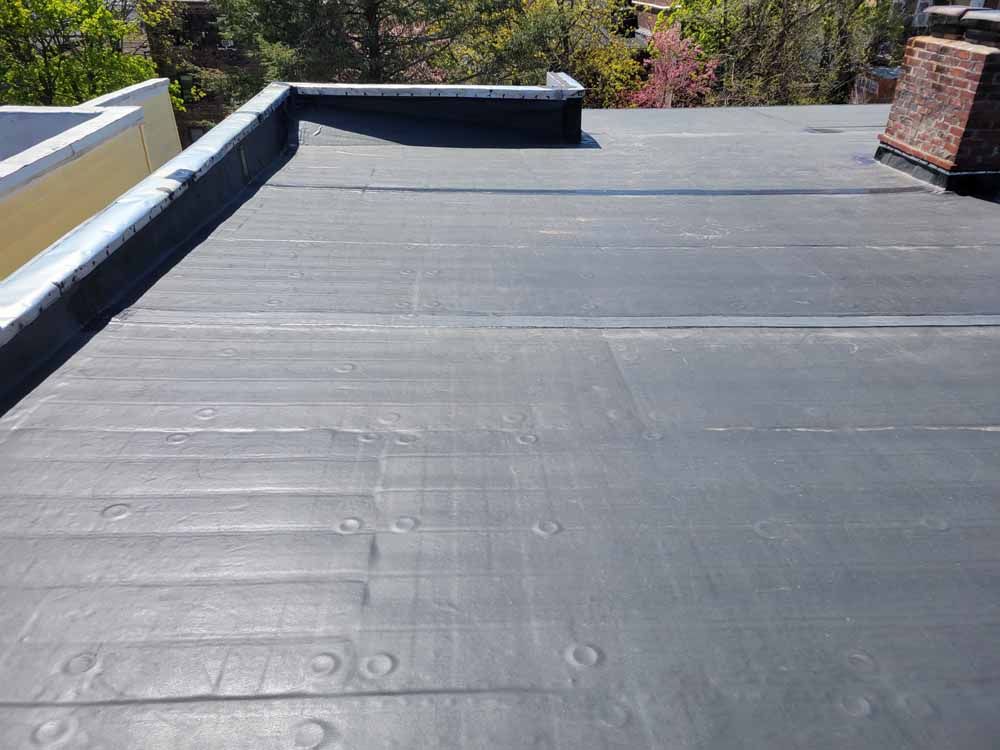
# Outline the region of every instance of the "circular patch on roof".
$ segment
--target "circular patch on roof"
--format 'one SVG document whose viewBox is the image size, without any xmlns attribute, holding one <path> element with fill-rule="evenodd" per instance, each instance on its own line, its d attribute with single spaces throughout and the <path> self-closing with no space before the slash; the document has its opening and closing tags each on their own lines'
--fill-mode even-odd
<svg viewBox="0 0 1000 750">
<path fill-rule="evenodd" d="M 297 725 L 293 731 L 293 742 L 295 747 L 307 750 L 320 747 L 332 735 L 332 728 L 324 722 L 313 720 L 308 720 Z"/>
<path fill-rule="evenodd" d="M 337 671 L 340 665 L 340 659 L 333 653 L 324 652 L 316 655 L 309 661 L 309 670 L 313 675 L 320 676 L 328 676 Z"/>
<path fill-rule="evenodd" d="M 591 644 L 575 644 L 568 647 L 564 653 L 565 660 L 572 666 L 579 668 L 591 668 L 599 665 L 603 660 L 603 653 L 599 648 Z"/>
<path fill-rule="evenodd" d="M 394 656 L 388 653 L 383 652 L 374 655 L 365 659 L 361 666 L 361 671 L 364 676 L 370 678 L 378 678 L 386 676 L 393 672 L 397 666 L 397 662 Z"/>
<path fill-rule="evenodd" d="M 360 519 L 355 517 L 351 517 L 343 520 L 338 524 L 337 528 L 341 533 L 348 534 L 356 533 L 361 530 L 363 526 L 363 521 Z"/>
</svg>

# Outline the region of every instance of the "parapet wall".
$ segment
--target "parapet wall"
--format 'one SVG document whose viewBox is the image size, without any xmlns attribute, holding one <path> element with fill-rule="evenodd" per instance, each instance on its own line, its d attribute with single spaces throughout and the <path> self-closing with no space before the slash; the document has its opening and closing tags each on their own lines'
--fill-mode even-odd
<svg viewBox="0 0 1000 750">
<path fill-rule="evenodd" d="M 388 111 L 429 118 L 487 123 L 524 131 L 533 140 L 579 143 L 583 88 L 565 74 L 550 74 L 545 87 L 460 87 L 354 86 L 274 83 L 270 85 L 191 146 L 161 166 L 106 207 L 56 241 L 0 283 L 0 398 L 29 382 L 33 373 L 90 323 L 115 310 L 147 278 L 157 273 L 167 260 L 190 243 L 202 229 L 245 195 L 244 190 L 272 166 L 284 150 L 294 147 L 294 110 L 299 106 L 366 107 L 377 101 Z"/>
<path fill-rule="evenodd" d="M 536 141 L 556 143 L 579 143 L 581 139 L 581 120 L 583 87 L 568 75 L 561 73 L 547 73 L 546 86 L 485 86 L 293 83 L 296 103 L 306 106 L 374 112 L 492 127 L 502 126 L 506 130 L 522 133 Z"/>
</svg>

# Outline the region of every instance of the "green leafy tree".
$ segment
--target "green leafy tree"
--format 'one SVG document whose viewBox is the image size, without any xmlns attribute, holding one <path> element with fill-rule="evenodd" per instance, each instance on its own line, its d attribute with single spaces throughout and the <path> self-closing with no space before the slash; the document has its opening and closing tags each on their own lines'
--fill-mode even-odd
<svg viewBox="0 0 1000 750">
<path fill-rule="evenodd" d="M 587 106 L 610 107 L 626 105 L 629 97 L 639 86 L 642 67 L 618 32 L 622 24 L 621 2 L 606 0 L 523 0 L 507 8 L 498 23 L 492 24 L 477 35 L 468 35 L 451 49 L 444 65 L 453 79 L 522 84 L 538 84 L 549 70 L 568 72 L 587 87 L 586 102 Z"/>
<path fill-rule="evenodd" d="M 190 105 L 202 100 L 207 92 L 199 85 L 182 85 L 181 80 L 192 76 L 200 79 L 210 77 L 214 71 L 205 71 L 192 60 L 192 42 L 184 34 L 184 15 L 178 3 L 173 0 L 105 0 L 116 15 L 124 19 L 139 19 L 142 32 L 129 38 L 129 47 L 134 50 L 140 50 L 152 58 L 160 75 L 170 78 L 170 96 L 176 113 L 186 113 Z"/>
<path fill-rule="evenodd" d="M 675 23 L 681 26 L 684 36 L 693 40 L 709 55 L 720 58 L 719 79 L 713 103 L 736 105 L 838 103 L 847 101 L 856 75 L 874 62 L 888 62 L 898 58 L 903 30 L 901 13 L 896 0 L 677 0 L 669 11 L 661 14 L 661 23 Z"/>
<path fill-rule="evenodd" d="M 539 84 L 549 70 L 568 71 L 587 86 L 589 106 L 622 106 L 639 84 L 641 67 L 616 31 L 622 22 L 622 0 L 219 0 L 223 31 L 242 48 L 251 49 L 261 83 L 266 80 L 363 81 Z"/>
<path fill-rule="evenodd" d="M 115 15 L 103 0 L 0 0 L 0 103 L 55 105 L 73 105 L 114 90 L 156 76 L 155 64 L 147 57 L 123 51 L 123 40 L 139 33 L 138 20 L 127 20 Z"/>
<path fill-rule="evenodd" d="M 244 48 L 252 50 L 265 79 L 386 82 L 393 81 L 444 80 L 447 74 L 436 63 L 459 38 L 491 23 L 509 0 L 219 0 L 222 26 L 226 34 Z"/>
</svg>

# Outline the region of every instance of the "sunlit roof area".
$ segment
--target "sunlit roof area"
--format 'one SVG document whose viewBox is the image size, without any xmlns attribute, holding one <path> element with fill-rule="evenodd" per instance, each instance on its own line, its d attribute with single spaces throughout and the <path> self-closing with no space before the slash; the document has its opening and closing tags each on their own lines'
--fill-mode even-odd
<svg viewBox="0 0 1000 750">
<path fill-rule="evenodd" d="M 0 162 L 1 261 L 0 296 L 0 748 L 204 750 L 208 748 L 441 749 L 911 750 L 992 748 L 1000 731 L 995 612 L 1000 560 L 1000 294 L 1000 11 L 934 6 L 898 62 L 851 78 L 851 89 L 888 103 L 713 107 L 735 91 L 700 62 L 677 86 L 665 50 L 693 49 L 682 25 L 651 29 L 648 78 L 626 107 L 594 107 L 595 88 L 562 71 L 523 80 L 425 82 L 369 80 L 269 83 L 213 126 L 179 109 L 196 84 L 157 78 L 72 105 L 0 108 L 0 126 L 17 129 Z"/>
</svg>

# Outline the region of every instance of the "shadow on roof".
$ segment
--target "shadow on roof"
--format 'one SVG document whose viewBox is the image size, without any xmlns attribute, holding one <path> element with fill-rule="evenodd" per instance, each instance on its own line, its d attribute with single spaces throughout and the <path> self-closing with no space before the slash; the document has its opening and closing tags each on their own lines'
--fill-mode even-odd
<svg viewBox="0 0 1000 750">
<path fill-rule="evenodd" d="M 265 183 L 285 166 L 294 153 L 286 148 L 263 171 L 253 177 L 244 188 L 225 198 L 216 210 L 209 212 L 206 218 L 190 217 L 189 231 L 182 236 L 165 235 L 159 239 L 167 244 L 168 252 L 157 256 L 154 242 L 147 241 L 142 243 L 153 255 L 136 264 L 143 269 L 134 275 L 127 273 L 119 277 L 121 284 L 118 294 L 103 301 L 100 312 L 88 320 L 75 334 L 54 350 L 18 382 L 1 382 L 7 389 L 0 389 L 0 418 L 4 415 L 75 354 L 116 316 L 127 317 L 127 310 L 164 276 L 200 244 L 220 225 L 256 194 Z M 191 211 L 174 204 L 172 210 Z"/>
<path fill-rule="evenodd" d="M 299 145 L 328 146 L 374 145 L 382 142 L 417 147 L 458 148 L 600 148 L 599 143 L 586 132 L 580 144 L 541 139 L 536 132 L 506 127 L 492 127 L 480 124 L 394 113 L 370 112 L 324 107 L 305 107 L 297 113 Z"/>
</svg>

